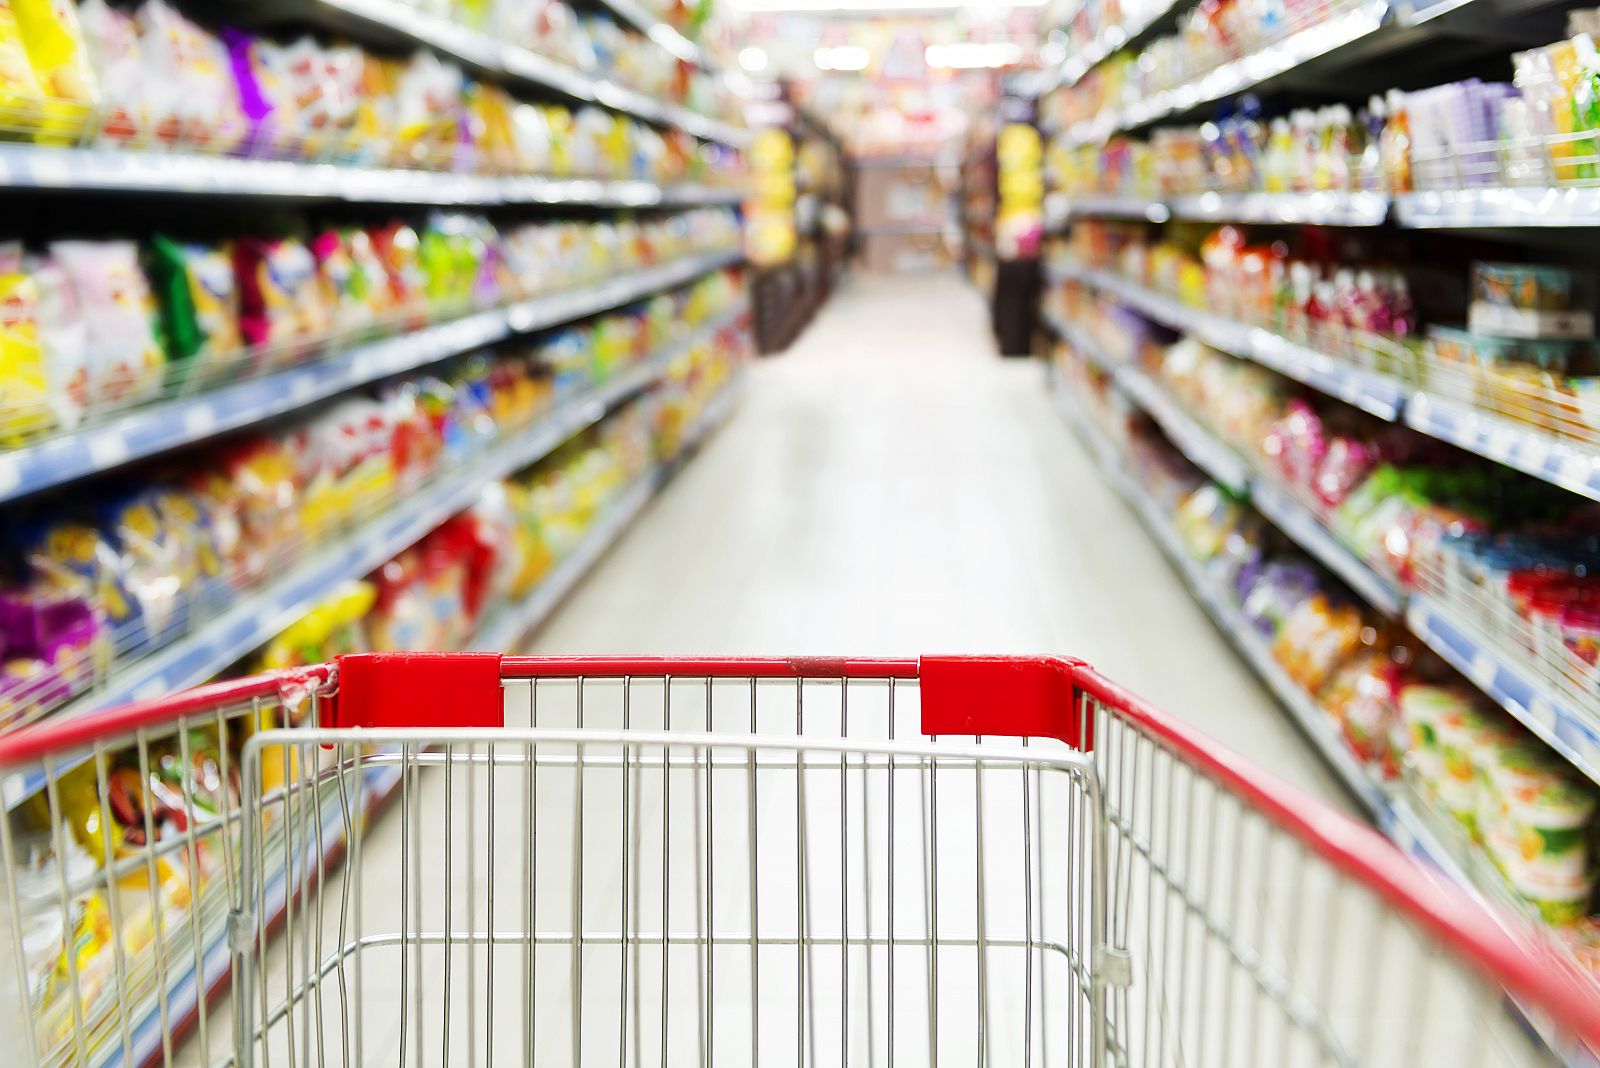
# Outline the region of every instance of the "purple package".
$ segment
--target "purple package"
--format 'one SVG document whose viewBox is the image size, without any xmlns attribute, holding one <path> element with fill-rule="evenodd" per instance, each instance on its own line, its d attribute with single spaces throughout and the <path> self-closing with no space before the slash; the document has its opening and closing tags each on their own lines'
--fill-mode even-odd
<svg viewBox="0 0 1600 1068">
<path fill-rule="evenodd" d="M 1276 559 L 1266 564 L 1242 601 L 1241 607 L 1245 617 L 1265 635 L 1273 637 L 1293 607 L 1319 590 L 1322 584 L 1318 573 L 1307 562 L 1297 559 Z"/>
<path fill-rule="evenodd" d="M 0 628 L 3 632 L 5 648 L 52 660 L 54 650 L 64 643 L 81 644 L 85 626 L 93 626 L 92 611 L 86 602 L 78 598 L 23 591 L 0 591 Z"/>
<path fill-rule="evenodd" d="M 278 156 L 283 154 L 283 140 L 287 133 L 279 105 L 282 87 L 271 70 L 271 57 L 266 53 L 271 46 L 253 34 L 229 27 L 222 30 L 221 35 L 226 45 L 241 109 L 248 123 L 248 131 L 241 150 L 248 156 Z"/>
<path fill-rule="evenodd" d="M 21 701 L 30 707 L 50 706 L 84 689 L 92 682 L 97 662 L 103 658 L 103 629 L 91 606 L 80 598 L 21 590 L 0 591 L 0 630 L 5 645 L 7 696 L 0 703 Z"/>
<path fill-rule="evenodd" d="M 1477 83 L 1468 96 L 1468 135 L 1471 144 L 1485 147 L 1480 151 L 1463 152 L 1463 180 L 1467 186 L 1496 186 L 1502 184 L 1496 148 L 1500 123 L 1499 117 L 1505 101 L 1518 95 L 1518 91 L 1508 83 Z"/>
</svg>

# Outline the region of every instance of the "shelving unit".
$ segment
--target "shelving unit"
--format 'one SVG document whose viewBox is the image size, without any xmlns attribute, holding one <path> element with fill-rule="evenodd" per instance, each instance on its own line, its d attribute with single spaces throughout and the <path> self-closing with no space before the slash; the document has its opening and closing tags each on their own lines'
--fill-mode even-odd
<svg viewBox="0 0 1600 1068">
<path fill-rule="evenodd" d="M 664 185 L 648 181 L 526 175 L 504 176 L 192 154 L 0 143 L 0 183 L 16 189 L 88 191 L 193 196 L 237 197 L 455 206 L 536 205 L 626 208 L 673 207 L 738 203 L 743 189 L 696 184 Z"/>
<path fill-rule="evenodd" d="M 396 499 L 388 509 L 323 545 L 259 588 L 242 593 L 215 616 L 198 622 L 187 635 L 146 656 L 114 668 L 96 688 L 49 714 L 56 719 L 171 692 L 204 682 L 268 641 L 309 610 L 337 583 L 367 574 L 476 501 L 487 486 L 533 464 L 660 379 L 675 356 L 749 313 L 743 303 L 663 350 L 556 409 L 523 430 L 495 442 L 454 469 L 438 472 L 421 488 Z M 44 786 L 43 774 L 11 777 L 0 783 L 0 795 L 9 811 Z"/>
<path fill-rule="evenodd" d="M 679 128 L 699 138 L 738 147 L 747 142 L 748 132 L 724 122 L 696 113 L 675 103 L 660 101 L 601 77 L 565 66 L 537 54 L 395 0 L 286 0 L 267 9 L 251 8 L 249 16 L 258 21 L 298 21 L 394 44 L 431 49 L 488 74 L 523 83 L 585 103 L 592 103 L 659 125 Z M 650 34 L 659 43 L 665 34 Z"/>
<path fill-rule="evenodd" d="M 645 270 L 622 274 L 596 285 L 544 295 L 386 339 L 330 350 L 314 363 L 209 391 L 136 408 L 105 422 L 0 453 L 0 503 L 68 482 L 130 461 L 200 442 L 216 435 L 301 408 L 316 401 L 522 333 L 547 328 L 617 307 L 680 285 L 741 260 L 741 253 L 730 251 L 705 254 Z"/>
<path fill-rule="evenodd" d="M 675 472 L 678 463 L 670 461 L 651 469 L 615 498 L 584 535 L 578 544 L 551 570 L 527 599 L 485 619 L 467 647 L 500 651 L 515 649 L 552 615 L 566 597 L 624 533 Z M 206 940 L 198 984 L 193 958 L 186 954 L 175 958 L 176 973 L 169 989 L 167 1013 L 171 1034 L 179 1040 L 193 1030 L 198 1015 L 197 992 L 203 988 L 210 999 L 226 987 L 232 960 L 224 922 Z M 158 1005 L 150 1004 L 132 1023 L 133 1064 L 142 1065 L 161 1058 L 161 1020 Z M 381 765 L 365 772 L 361 810 L 368 821 L 390 803 L 399 785 L 400 768 Z M 729 416 L 740 385 L 736 379 L 708 404 L 707 411 L 686 442 L 684 453 L 692 452 Z M 265 882 L 266 928 L 283 912 L 285 887 L 290 885 L 290 867 L 280 863 Z M 336 809 L 323 820 L 324 863 L 333 864 L 345 847 L 343 822 Z M 105 1068 L 125 1063 L 120 1045 L 103 1052 L 93 1064 Z M 7 808 L 11 807 L 11 783 L 6 784 Z M 314 860 L 302 853 L 295 858 L 301 864 Z M 282 853 L 271 851 L 274 860 Z"/>
<path fill-rule="evenodd" d="M 1376 572 L 1348 548 L 1319 518 L 1272 478 L 1192 416 L 1147 375 L 1137 369 L 1110 359 L 1091 339 L 1071 324 L 1051 317 L 1050 327 L 1093 363 L 1108 373 L 1117 389 L 1153 419 L 1176 448 L 1216 482 L 1250 503 L 1267 519 L 1342 580 L 1375 609 L 1392 618 L 1401 618 L 1405 600 L 1396 582 Z"/>
<path fill-rule="evenodd" d="M 1419 592 L 1402 590 L 1393 580 L 1373 570 L 1348 549 L 1324 524 L 1273 480 L 1254 471 L 1234 451 L 1166 396 L 1148 376 L 1109 359 L 1080 329 L 1052 318 L 1049 325 L 1088 359 L 1108 372 L 1117 388 L 1151 417 L 1185 456 L 1221 484 L 1248 498 L 1261 514 L 1338 577 L 1374 609 L 1392 618 L 1405 621 L 1413 633 L 1594 781 L 1600 782 L 1600 709 L 1582 710 L 1515 664 L 1513 659 Z"/>
<path fill-rule="evenodd" d="M 1114 449 L 1080 408 L 1052 367 L 1049 371 L 1049 387 L 1057 405 L 1097 463 L 1108 484 L 1126 502 L 1202 608 L 1289 715 L 1297 727 L 1372 822 L 1400 848 L 1438 873 L 1439 877 L 1483 901 L 1494 915 L 1523 919 L 1522 908 L 1514 905 L 1498 874 L 1464 861 L 1461 846 L 1453 841 L 1460 828 L 1439 828 L 1426 810 L 1412 799 L 1407 782 L 1385 783 L 1368 770 L 1346 746 L 1329 715 L 1281 667 L 1264 640 L 1229 597 L 1184 547 L 1176 531 L 1152 499 L 1124 473 Z M 1537 1016 L 1518 1010 L 1531 1033 L 1548 1036 Z M 1575 1068 L 1592 1068 L 1593 1058 L 1577 1056 L 1566 1061 Z M 1414 620 L 1422 602 L 1412 599 L 1410 619 Z M 1466 670 L 1471 654 L 1456 665 Z"/>
</svg>

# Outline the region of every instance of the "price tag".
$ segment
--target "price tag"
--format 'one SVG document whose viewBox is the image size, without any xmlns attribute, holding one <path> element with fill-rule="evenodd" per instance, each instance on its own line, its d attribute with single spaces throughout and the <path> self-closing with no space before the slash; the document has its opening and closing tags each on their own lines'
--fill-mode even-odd
<svg viewBox="0 0 1600 1068">
<path fill-rule="evenodd" d="M 0 453 L 0 496 L 6 495 L 13 491 L 21 482 L 21 466 L 18 458 L 15 454 Z"/>
<path fill-rule="evenodd" d="M 1480 688 L 1487 691 L 1493 689 L 1497 674 L 1498 666 L 1494 658 L 1485 650 L 1480 649 L 1471 657 L 1469 675 Z"/>
<path fill-rule="evenodd" d="M 217 424 L 216 412 L 210 403 L 191 406 L 184 414 L 183 424 L 186 434 L 192 438 L 198 438 L 207 435 L 213 431 Z"/>
<path fill-rule="evenodd" d="M 129 456 L 129 450 L 123 435 L 118 431 L 106 431 L 90 437 L 87 444 L 87 452 L 95 467 L 102 469 L 115 466 L 127 460 Z"/>
</svg>

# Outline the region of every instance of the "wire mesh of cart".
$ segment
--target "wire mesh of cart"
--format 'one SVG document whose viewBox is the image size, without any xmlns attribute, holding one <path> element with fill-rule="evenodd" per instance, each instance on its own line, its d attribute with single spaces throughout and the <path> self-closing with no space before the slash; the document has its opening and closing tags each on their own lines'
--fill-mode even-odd
<svg viewBox="0 0 1600 1068">
<path fill-rule="evenodd" d="M 1434 879 L 1373 833 L 1261 771 L 1072 660 L 1047 658 L 795 659 L 538 658 L 371 654 L 29 727 L 0 738 L 5 899 L 0 910 L 0 1028 L 10 1064 L 805 1066 L 809 1065 L 1588 1065 L 1600 1043 L 1600 995 L 1550 938 Z"/>
</svg>

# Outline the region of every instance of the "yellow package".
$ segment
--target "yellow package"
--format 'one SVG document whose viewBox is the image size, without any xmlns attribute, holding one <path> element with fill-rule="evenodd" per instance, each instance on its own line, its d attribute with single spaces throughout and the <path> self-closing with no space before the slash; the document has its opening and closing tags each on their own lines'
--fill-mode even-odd
<svg viewBox="0 0 1600 1068">
<path fill-rule="evenodd" d="M 45 93 L 30 61 L 11 0 L 0 0 L 0 128 L 31 128 L 37 125 Z"/>
<path fill-rule="evenodd" d="M 517 164 L 511 115 L 512 101 L 503 89 L 474 81 L 467 87 L 466 100 L 476 147 L 482 160 L 489 170 L 497 173 L 515 171 Z"/>
<path fill-rule="evenodd" d="M 1546 52 L 1558 87 L 1549 113 L 1558 134 L 1566 135 L 1574 132 L 1574 110 L 1572 104 L 1574 90 L 1582 73 L 1577 44 L 1570 39 L 1549 46 Z M 1557 183 L 1570 182 L 1579 176 L 1579 167 L 1571 162 L 1576 148 L 1569 138 L 1559 137 L 1551 144 L 1551 153 L 1554 158 Z"/>
<path fill-rule="evenodd" d="M 37 136 L 42 141 L 65 143 L 80 134 L 98 97 L 98 89 L 72 0 L 11 0 L 12 8 L 30 64 L 46 99 Z"/>
<path fill-rule="evenodd" d="M 39 341 L 38 318 L 38 290 L 33 278 L 22 270 L 20 252 L 0 248 L 0 414 L 0 445 L 14 445 L 49 428 L 51 421 L 45 356 Z"/>
</svg>

